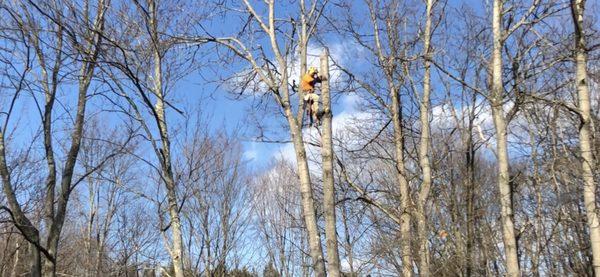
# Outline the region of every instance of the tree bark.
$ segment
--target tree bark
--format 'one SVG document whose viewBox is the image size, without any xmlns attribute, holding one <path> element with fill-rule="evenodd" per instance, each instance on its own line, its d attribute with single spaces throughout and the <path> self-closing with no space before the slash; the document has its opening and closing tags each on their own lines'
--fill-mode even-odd
<svg viewBox="0 0 600 277">
<path fill-rule="evenodd" d="M 13 263 L 12 265 L 11 272 L 9 276 L 12 277 L 16 277 L 18 273 L 17 271 L 20 260 L 21 252 L 21 243 L 17 241 L 16 244 L 16 250 L 14 254 L 14 258 L 12 262 Z"/>
<path fill-rule="evenodd" d="M 315 276 L 325 277 L 326 275 L 323 253 L 320 234 L 318 229 L 316 212 L 314 199 L 308 164 L 302 132 L 301 125 L 293 114 L 291 107 L 289 105 L 289 99 L 287 96 L 283 101 L 283 109 L 290 128 L 290 134 L 294 147 L 297 164 L 298 175 L 300 180 L 300 188 L 303 216 L 306 227 L 311 258 Z M 289 95 L 289 90 L 287 86 L 287 82 L 284 82 L 283 87 L 284 95 Z M 283 80 L 287 80 L 287 73 L 284 69 Z M 282 66 L 287 64 L 281 59 L 279 59 Z M 278 49 L 278 47 L 273 48 Z"/>
<path fill-rule="evenodd" d="M 410 199 L 408 183 L 406 177 L 406 173 L 404 159 L 404 139 L 403 135 L 400 96 L 396 87 L 392 85 L 391 89 L 392 105 L 392 118 L 394 129 L 394 136 L 396 172 L 396 176 L 399 187 L 400 198 L 401 222 L 400 227 L 403 276 L 410 277 L 413 273 L 413 262 L 411 250 L 410 235 L 411 222 L 410 207 Z"/>
<path fill-rule="evenodd" d="M 519 276 L 520 272 L 517 251 L 517 246 L 513 221 L 512 190 L 509 180 L 509 162 L 507 146 L 507 125 L 503 107 L 503 93 L 504 91 L 502 79 L 502 58 L 501 53 L 504 41 L 502 26 L 503 0 L 494 0 L 492 24 L 493 32 L 493 48 L 491 64 L 492 80 L 491 105 L 493 121 L 495 126 L 497 143 L 496 149 L 497 161 L 498 165 L 497 180 L 500 194 L 501 216 L 501 224 L 503 233 L 504 249 L 506 257 L 506 270 L 507 276 Z"/>
<path fill-rule="evenodd" d="M 300 62 L 299 80 L 301 81 L 303 76 L 308 70 L 307 59 L 307 52 L 308 42 L 310 35 L 308 32 L 308 25 L 306 13 L 305 0 L 299 0 L 300 8 L 300 28 L 298 42 L 298 51 Z M 302 107 L 304 102 L 304 92 L 302 89 L 298 89 L 298 107 Z M 303 124 L 305 110 L 301 108 L 299 108 L 297 112 L 297 119 L 302 126 Z"/>
<path fill-rule="evenodd" d="M 29 276 L 33 277 L 37 277 L 42 276 L 42 265 L 40 249 L 33 244 L 34 243 L 29 243 L 30 257 L 30 271 Z"/>
<path fill-rule="evenodd" d="M 176 188 L 172 167 L 170 143 L 165 111 L 165 106 L 163 86 L 161 46 L 158 30 L 158 13 L 155 1 L 149 1 L 150 19 L 150 34 L 152 38 L 154 73 L 154 92 L 157 97 L 155 106 L 157 126 L 159 130 L 161 140 L 162 150 L 157 153 L 160 162 L 166 189 L 167 197 L 168 210 L 170 218 L 170 226 L 172 238 L 172 245 L 169 252 L 172 260 L 175 277 L 184 277 L 183 256 L 183 243 Z"/>
<path fill-rule="evenodd" d="M 475 245 L 475 227 L 476 223 L 475 210 L 475 155 L 476 153 L 473 138 L 473 131 L 475 115 L 475 104 L 476 96 L 472 95 L 472 104 L 469 119 L 468 127 L 465 133 L 464 145 L 465 149 L 465 160 L 466 176 L 465 180 L 466 196 L 466 228 L 467 226 L 466 244 L 465 267 L 466 277 L 472 276 L 475 259 L 475 254 L 473 250 Z"/>
<path fill-rule="evenodd" d="M 324 210 L 326 225 L 325 230 L 327 253 L 327 268 L 329 276 L 340 277 L 340 264 L 336 226 L 336 209 L 335 205 L 336 201 L 333 171 L 333 155 L 332 132 L 332 116 L 330 96 L 329 77 L 329 53 L 326 49 L 320 58 L 322 84 L 321 85 L 321 96 L 323 108 L 321 141 L 322 159 L 322 166 L 324 202 Z"/>
<path fill-rule="evenodd" d="M 298 174 L 300 179 L 300 188 L 304 220 L 306 225 L 309 243 L 310 253 L 312 260 L 315 276 L 323 277 L 326 276 L 323 254 L 320 235 L 318 228 L 313 194 L 304 144 L 302 138 L 302 132 L 290 109 L 286 109 L 286 115 L 290 128 L 291 135 L 294 146 L 297 163 Z"/>
<path fill-rule="evenodd" d="M 67 157 L 61 180 L 61 192 L 58 200 L 56 212 L 54 219 L 49 231 L 47 241 L 47 251 L 56 259 L 61 231 L 64 223 L 67 211 L 67 206 L 72 188 L 72 178 L 74 173 L 74 169 L 80 149 L 85 118 L 85 111 L 87 100 L 87 93 L 92 77 L 95 66 L 95 61 L 84 63 L 81 70 L 82 76 L 79 85 L 79 92 L 77 108 L 77 112 L 74 129 L 72 133 L 71 144 Z M 55 261 L 51 261 L 46 258 L 44 276 L 56 276 L 56 266 Z"/>
<path fill-rule="evenodd" d="M 10 172 L 6 160 L 6 154 L 4 134 L 4 130 L 0 130 L 0 175 L 2 179 L 2 183 L 3 191 L 10 209 L 11 215 L 15 225 L 23 235 L 29 242 L 30 260 L 30 276 L 35 277 L 41 276 L 42 265 L 40 251 L 39 247 L 40 243 L 39 232 L 33 225 L 23 212 L 12 187 Z"/>
<path fill-rule="evenodd" d="M 584 26 L 584 22 L 585 0 L 571 0 L 571 9 L 575 32 L 575 49 L 576 77 L 575 82 L 578 98 L 578 105 L 581 122 L 579 128 L 580 149 L 582 172 L 582 177 L 584 184 L 583 195 L 592 252 L 592 265 L 595 276 L 600 276 L 600 224 L 597 212 L 596 199 L 596 184 L 594 178 L 593 142 L 592 137 L 593 124 L 591 114 L 591 105 L 587 73 L 587 53 Z"/>
<path fill-rule="evenodd" d="M 419 266 L 420 276 L 430 276 L 429 252 L 428 239 L 428 233 L 427 218 L 425 208 L 432 183 L 431 168 L 429 155 L 430 133 L 430 125 L 429 116 L 431 83 L 430 79 L 431 55 L 430 48 L 433 0 L 427 0 L 426 5 L 426 21 L 424 39 L 424 66 L 423 89 L 423 94 L 420 105 L 420 110 L 421 132 L 419 150 L 419 163 L 422 175 L 422 181 L 420 190 L 418 195 L 417 216 L 417 221 L 419 237 Z"/>
</svg>

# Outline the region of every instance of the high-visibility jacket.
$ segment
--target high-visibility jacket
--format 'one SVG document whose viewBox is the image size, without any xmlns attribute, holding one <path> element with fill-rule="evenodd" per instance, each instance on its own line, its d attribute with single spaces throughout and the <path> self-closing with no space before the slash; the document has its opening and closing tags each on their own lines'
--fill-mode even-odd
<svg viewBox="0 0 600 277">
<path fill-rule="evenodd" d="M 312 74 L 308 74 L 308 73 L 304 75 L 301 80 L 301 88 L 303 92 L 313 91 L 314 89 L 315 84 L 319 81 L 313 77 Z"/>
</svg>

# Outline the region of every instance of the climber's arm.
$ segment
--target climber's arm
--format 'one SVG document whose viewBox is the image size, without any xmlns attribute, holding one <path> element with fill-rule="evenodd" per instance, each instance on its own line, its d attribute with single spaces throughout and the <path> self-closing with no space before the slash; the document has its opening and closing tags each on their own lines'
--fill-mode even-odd
<svg viewBox="0 0 600 277">
<path fill-rule="evenodd" d="M 322 77 L 320 75 L 316 75 L 318 76 L 314 77 L 314 83 L 321 83 L 322 81 Z"/>
</svg>

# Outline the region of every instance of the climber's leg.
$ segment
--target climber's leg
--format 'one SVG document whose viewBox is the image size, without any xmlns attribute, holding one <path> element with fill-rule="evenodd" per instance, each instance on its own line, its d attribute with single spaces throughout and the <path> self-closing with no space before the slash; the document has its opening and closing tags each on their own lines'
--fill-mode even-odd
<svg viewBox="0 0 600 277">
<path fill-rule="evenodd" d="M 307 117 L 309 117 L 309 127 L 312 127 L 313 125 L 314 120 L 313 116 L 312 105 L 313 107 L 312 103 L 309 103 L 308 109 L 307 112 Z M 311 102 L 313 101 L 308 101 Z"/>
</svg>

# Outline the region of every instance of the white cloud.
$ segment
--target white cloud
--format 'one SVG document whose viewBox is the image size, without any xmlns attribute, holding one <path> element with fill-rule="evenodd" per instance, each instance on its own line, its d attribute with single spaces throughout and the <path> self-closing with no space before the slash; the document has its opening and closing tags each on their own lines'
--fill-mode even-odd
<svg viewBox="0 0 600 277">
<path fill-rule="evenodd" d="M 328 45 L 330 57 L 329 61 L 330 69 L 330 79 L 332 84 L 334 84 L 340 79 L 342 72 L 334 67 L 334 61 L 343 64 L 347 62 L 350 57 L 345 54 L 349 52 L 348 45 L 355 45 L 348 43 L 335 43 L 329 46 Z M 307 50 L 307 67 L 313 67 L 320 68 L 320 55 L 326 51 L 324 47 L 312 44 L 309 44 Z M 300 71 L 299 60 L 300 62 L 299 56 L 295 54 L 289 64 L 291 67 L 289 80 L 290 84 L 295 79 L 299 85 L 299 79 L 301 75 Z"/>
<path fill-rule="evenodd" d="M 253 161 L 257 159 L 259 152 L 258 154 L 257 143 L 255 142 L 251 142 L 247 148 L 243 154 L 243 157 L 247 160 Z"/>
<path fill-rule="evenodd" d="M 458 126 L 462 128 L 467 128 L 469 117 L 472 107 L 470 106 L 451 106 L 447 103 L 432 107 L 432 132 L 445 133 Z M 486 149 L 492 153 L 495 153 L 496 145 L 496 132 L 491 108 L 488 102 L 484 102 L 476 104 L 473 135 L 476 143 L 485 143 Z M 520 147 L 522 151 L 522 144 L 513 142 L 525 142 L 529 141 L 529 133 L 532 128 L 526 117 L 527 110 L 522 109 L 516 115 L 508 124 L 508 148 L 509 154 L 513 153 L 517 155 Z M 562 117 L 556 122 L 559 133 L 569 128 L 569 122 Z M 514 102 L 508 101 L 503 107 L 503 114 L 506 116 L 513 107 Z M 551 110 L 545 111 L 546 115 L 551 117 Z"/>
<path fill-rule="evenodd" d="M 441 131 L 458 126 L 466 126 L 468 122 L 468 118 L 472 110 L 472 106 L 452 106 L 448 103 L 443 104 L 432 107 L 432 120 L 431 125 L 432 131 Z M 476 107 L 474 112 L 475 116 L 474 124 L 484 130 L 488 130 L 493 129 L 493 119 L 489 105 L 484 104 L 483 106 Z"/>
<path fill-rule="evenodd" d="M 296 160 L 294 147 L 292 143 L 287 143 L 280 146 L 280 147 L 277 151 L 273 153 L 273 159 L 281 159 L 295 163 Z"/>
<path fill-rule="evenodd" d="M 260 95 L 268 91 L 266 84 L 261 80 L 259 75 L 252 75 L 254 69 L 249 66 L 238 71 L 229 78 L 226 85 L 226 90 L 234 90 L 242 86 L 247 86 L 251 94 L 256 95 Z M 333 84 L 340 78 L 342 72 L 333 66 L 334 62 L 343 64 L 347 62 L 350 57 L 345 54 L 349 51 L 353 53 L 359 52 L 359 48 L 351 43 L 336 43 L 329 46 L 330 54 L 330 78 Z M 313 67 L 320 68 L 320 55 L 325 51 L 324 47 L 312 44 L 307 46 L 307 67 Z M 288 61 L 288 82 L 291 84 L 295 79 L 298 86 L 300 79 L 300 59 L 298 53 L 294 51 L 294 55 Z M 276 69 L 281 72 L 279 67 Z"/>
<path fill-rule="evenodd" d="M 352 112 L 356 110 L 358 104 L 361 99 L 358 94 L 354 93 L 346 95 L 345 95 L 341 102 L 342 102 L 343 111 L 346 112 Z"/>
</svg>

